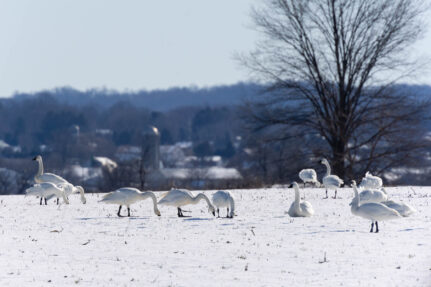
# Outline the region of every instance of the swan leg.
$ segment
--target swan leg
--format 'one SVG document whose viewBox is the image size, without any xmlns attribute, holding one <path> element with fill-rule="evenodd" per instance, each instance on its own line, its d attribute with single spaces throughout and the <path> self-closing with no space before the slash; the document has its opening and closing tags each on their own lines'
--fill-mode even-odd
<svg viewBox="0 0 431 287">
<path fill-rule="evenodd" d="M 128 217 L 130 217 L 130 207 L 129 206 L 127 207 L 128 213 Z"/>
<path fill-rule="evenodd" d="M 378 223 L 376 220 L 375 225 L 376 225 L 376 229 L 375 233 L 378 233 L 379 231 L 378 227 Z"/>
<path fill-rule="evenodd" d="M 217 208 L 217 212 L 218 216 L 217 215 L 218 219 L 220 217 L 219 212 L 219 208 Z"/>
<path fill-rule="evenodd" d="M 335 190 L 335 193 L 333 198 L 336 199 L 337 195 L 337 190 Z"/>
<path fill-rule="evenodd" d="M 58 206 L 59 204 L 59 198 L 57 196 L 57 201 L 56 202 Z"/>
<path fill-rule="evenodd" d="M 117 214 L 119 218 L 120 217 L 122 216 L 120 214 L 122 206 L 120 204 L 119 209 Z"/>
<path fill-rule="evenodd" d="M 41 196 L 40 201 L 40 205 L 42 205 L 42 202 L 43 198 Z"/>
<path fill-rule="evenodd" d="M 229 218 L 229 208 L 227 208 L 227 216 L 225 217 Z"/>
<path fill-rule="evenodd" d="M 178 209 L 178 217 L 183 217 L 183 215 L 182 211 L 180 207 L 176 208 Z"/>
<path fill-rule="evenodd" d="M 328 193 L 327 189 L 325 190 L 326 196 L 325 198 L 328 198 Z"/>
<path fill-rule="evenodd" d="M 47 200 L 48 199 L 44 198 L 45 205 L 47 205 Z"/>
<path fill-rule="evenodd" d="M 371 223 L 371 228 L 370 233 L 374 232 L 373 231 L 374 226 L 374 222 Z"/>
</svg>

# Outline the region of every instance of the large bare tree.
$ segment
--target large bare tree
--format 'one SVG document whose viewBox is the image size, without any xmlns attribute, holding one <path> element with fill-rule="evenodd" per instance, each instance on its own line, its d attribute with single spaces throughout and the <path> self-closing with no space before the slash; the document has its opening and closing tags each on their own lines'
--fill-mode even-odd
<svg viewBox="0 0 431 287">
<path fill-rule="evenodd" d="M 271 84 L 268 93 L 248 106 L 249 120 L 257 129 L 273 126 L 296 126 L 296 131 L 302 133 L 319 133 L 328 145 L 327 155 L 332 162 L 335 172 L 342 177 L 352 176 L 356 172 L 371 169 L 380 171 L 399 164 L 408 158 L 409 152 L 424 145 L 416 139 L 421 135 L 417 127 L 425 105 L 412 95 L 394 84 L 418 67 L 418 61 L 412 61 L 409 48 L 423 33 L 423 13 L 426 8 L 421 1 L 409 0 L 267 0 L 263 7 L 253 10 L 253 18 L 257 28 L 264 36 L 252 53 L 239 59 L 258 76 Z M 287 134 L 278 134 L 281 138 L 295 136 Z"/>
</svg>

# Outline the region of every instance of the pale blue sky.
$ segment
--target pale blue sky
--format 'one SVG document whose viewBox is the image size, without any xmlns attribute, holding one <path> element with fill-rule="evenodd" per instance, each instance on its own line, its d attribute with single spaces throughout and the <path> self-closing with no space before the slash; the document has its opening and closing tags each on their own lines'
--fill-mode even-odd
<svg viewBox="0 0 431 287">
<path fill-rule="evenodd" d="M 149 1 L 140 0 L 1 0 L 0 5 L 0 97 L 11 96 L 15 91 L 28 92 L 64 86 L 70 86 L 80 89 L 99 88 L 103 87 L 120 90 L 161 89 L 177 86 L 209 86 L 219 84 L 227 84 L 248 80 L 248 75 L 232 58 L 234 51 L 248 51 L 252 49 L 258 35 L 251 29 L 250 6 L 260 2 L 256 0 L 157 0 Z M 422 53 L 431 47 L 430 33 L 420 45 L 419 52 Z M 431 83 L 426 77 L 423 82 Z"/>
</svg>

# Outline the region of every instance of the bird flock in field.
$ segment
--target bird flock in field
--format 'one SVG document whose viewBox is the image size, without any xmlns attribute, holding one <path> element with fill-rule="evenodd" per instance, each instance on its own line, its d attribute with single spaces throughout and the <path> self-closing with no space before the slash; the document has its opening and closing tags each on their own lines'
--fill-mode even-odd
<svg viewBox="0 0 431 287">
<path fill-rule="evenodd" d="M 152 191 L 143 191 L 130 187 L 123 187 L 104 195 L 100 202 L 120 205 L 117 214 L 121 218 L 122 207 L 127 207 L 127 216 L 130 216 L 130 205 L 151 197 L 154 212 L 157 216 L 161 215 L 157 205 L 171 206 L 176 208 L 178 217 L 184 217 L 182 206 L 199 203 L 202 199 L 207 203 L 209 212 L 220 217 L 220 208 L 226 208 L 226 218 L 233 218 L 235 214 L 235 204 L 234 199 L 228 191 L 218 191 L 212 195 L 212 201 L 203 193 L 194 195 L 188 190 L 174 188 L 164 194 L 159 201 Z M 405 203 L 390 200 L 388 195 L 383 185 L 382 179 L 367 172 L 359 185 L 353 180 L 351 185 L 354 192 L 354 197 L 350 204 L 352 214 L 367 219 L 371 221 L 371 231 L 379 232 L 378 222 L 397 218 L 409 216 L 417 210 Z M 38 161 L 38 171 L 34 178 L 35 184 L 26 190 L 26 196 L 30 195 L 40 197 L 40 205 L 47 204 L 48 200 L 55 197 L 58 205 L 61 197 L 64 203 L 69 204 L 68 196 L 73 193 L 80 193 L 82 204 L 86 203 L 84 189 L 80 186 L 75 186 L 63 178 L 53 173 L 44 173 L 42 156 L 38 155 L 33 160 Z M 326 166 L 326 173 L 322 179 L 322 183 L 318 182 L 316 170 L 310 169 L 304 169 L 299 172 L 299 178 L 304 182 L 304 187 L 308 184 L 325 188 L 326 199 L 328 195 L 328 190 L 334 190 L 334 200 L 337 196 L 337 190 L 345 183 L 337 175 L 331 174 L 331 168 L 328 160 L 322 159 L 320 163 Z M 301 199 L 299 186 L 297 182 L 293 182 L 289 187 L 294 189 L 295 197 L 287 213 L 292 217 L 312 217 L 315 212 L 310 202 Z"/>
</svg>

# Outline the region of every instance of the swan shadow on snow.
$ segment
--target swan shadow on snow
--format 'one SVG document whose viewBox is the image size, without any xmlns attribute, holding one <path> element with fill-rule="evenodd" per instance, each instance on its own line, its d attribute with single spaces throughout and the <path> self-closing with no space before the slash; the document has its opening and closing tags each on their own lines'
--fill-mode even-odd
<svg viewBox="0 0 431 287">
<path fill-rule="evenodd" d="M 408 228 L 399 230 L 400 232 L 413 231 L 418 230 L 422 230 L 425 228 Z"/>
<path fill-rule="evenodd" d="M 123 216 L 120 217 L 116 216 L 107 216 L 105 217 L 87 217 L 75 218 L 75 220 L 87 221 L 94 220 L 108 219 L 111 220 L 117 219 L 118 220 L 123 219 L 138 220 L 147 220 L 151 217 L 149 216 L 141 216 L 143 217 L 135 216 L 129 216 L 131 217 Z"/>
<path fill-rule="evenodd" d="M 183 220 L 186 221 L 206 221 L 215 220 L 211 218 L 206 218 L 192 217 L 194 218 L 188 218 Z"/>
</svg>

